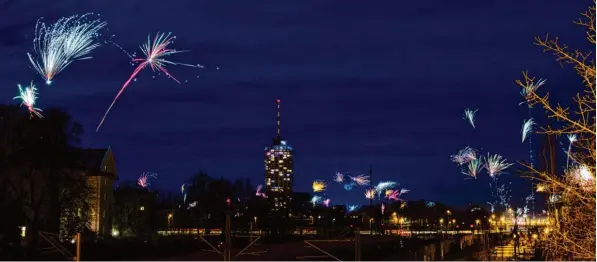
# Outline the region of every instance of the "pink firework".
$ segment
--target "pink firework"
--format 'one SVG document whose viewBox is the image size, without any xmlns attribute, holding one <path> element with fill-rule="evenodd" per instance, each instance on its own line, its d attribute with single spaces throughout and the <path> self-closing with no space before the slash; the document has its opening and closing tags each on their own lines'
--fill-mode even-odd
<svg viewBox="0 0 597 262">
<path fill-rule="evenodd" d="M 181 65 L 193 67 L 197 67 L 197 66 L 188 64 L 178 63 L 166 60 L 164 57 L 178 53 L 185 52 L 167 48 L 167 47 L 176 38 L 170 34 L 172 33 L 157 33 L 152 43 L 149 35 L 146 43 L 142 46 L 140 46 L 141 50 L 145 56 L 145 58 L 134 58 L 132 62 L 141 62 L 139 64 L 117 94 L 112 103 L 105 113 L 96 130 L 97 132 L 103 123 L 110 110 L 126 88 L 137 75 L 144 69 L 149 66 L 154 72 L 159 71 L 180 84 L 181 83 L 165 69 L 165 65 L 169 64 L 172 65 Z"/>
<path fill-rule="evenodd" d="M 327 199 L 323 201 L 323 205 L 326 207 L 329 207 L 331 200 L 332 199 L 327 198 L 329 199 Z"/>
<path fill-rule="evenodd" d="M 390 200 L 399 200 L 400 191 L 394 190 L 390 189 L 392 190 L 386 190 L 385 195 L 386 198 Z"/>
<path fill-rule="evenodd" d="M 150 184 L 148 180 L 150 177 L 155 178 L 157 177 L 157 174 L 148 172 L 145 172 L 138 178 L 137 183 L 138 185 L 144 188 L 147 188 L 152 185 Z"/>
<path fill-rule="evenodd" d="M 257 189 L 256 190 L 256 196 L 259 196 L 263 198 L 267 198 L 266 197 L 265 193 L 261 192 L 261 191 L 263 187 L 262 185 L 258 185 Z"/>
</svg>

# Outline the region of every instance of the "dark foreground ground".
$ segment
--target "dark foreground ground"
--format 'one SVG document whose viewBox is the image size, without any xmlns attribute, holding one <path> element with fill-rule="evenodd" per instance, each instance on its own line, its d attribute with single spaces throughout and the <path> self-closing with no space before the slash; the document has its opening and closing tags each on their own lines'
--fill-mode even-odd
<svg viewBox="0 0 597 262">
<path fill-rule="evenodd" d="M 223 256 L 217 253 L 206 243 L 202 239 L 189 237 L 183 238 L 167 237 L 156 241 L 146 240 L 128 240 L 108 241 L 100 243 L 86 243 L 82 245 L 81 260 L 93 261 L 104 260 L 125 260 L 136 261 L 143 260 L 166 261 L 214 261 L 223 260 Z M 297 238 L 273 239 L 261 239 L 252 246 L 240 253 L 249 243 L 249 238 L 232 238 L 233 245 L 231 254 L 232 260 L 256 261 L 283 260 L 335 260 L 307 244 L 303 240 L 314 240 L 310 238 Z M 416 252 L 421 246 L 434 241 L 386 236 L 361 236 L 360 241 L 361 260 L 422 260 Z M 355 260 L 355 248 L 354 241 L 329 243 L 317 242 L 312 242 L 313 244 L 341 260 Z M 464 259 L 471 260 L 471 254 L 477 249 L 473 247 L 465 250 L 453 249 L 444 259 L 451 260 Z M 67 260 L 60 253 L 54 252 L 40 256 L 24 258 L 28 260 Z M 218 236 L 205 239 L 215 248 L 224 251 L 218 245 L 223 239 Z M 75 245 L 66 244 L 65 248 L 75 255 Z"/>
</svg>

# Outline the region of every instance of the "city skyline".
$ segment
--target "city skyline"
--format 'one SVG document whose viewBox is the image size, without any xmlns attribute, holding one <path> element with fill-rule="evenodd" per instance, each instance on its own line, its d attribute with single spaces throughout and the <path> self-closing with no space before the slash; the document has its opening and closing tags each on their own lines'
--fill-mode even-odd
<svg viewBox="0 0 597 262">
<path fill-rule="evenodd" d="M 206 68 L 171 68 L 184 84 L 179 85 L 164 77 L 145 72 L 128 88 L 99 133 L 93 131 L 105 109 L 130 72 L 128 58 L 112 45 L 106 43 L 93 54 L 94 59 L 77 62 L 59 75 L 51 86 L 39 85 L 41 108 L 63 107 L 85 126 L 86 133 L 81 145 L 97 148 L 111 145 L 122 180 L 135 180 L 143 172 L 158 172 L 154 187 L 173 192 L 196 171 L 203 170 L 215 178 L 250 178 L 255 186 L 263 181 L 263 146 L 269 145 L 273 126 L 270 103 L 278 98 L 285 102 L 284 136 L 298 149 L 293 158 L 296 171 L 295 191 L 310 192 L 311 182 L 316 179 L 330 180 L 336 172 L 366 173 L 372 163 L 376 179 L 396 181 L 411 191 L 405 199 L 445 199 L 446 203 L 462 205 L 472 200 L 483 204 L 489 197 L 486 178 L 467 181 L 448 157 L 468 145 L 501 154 L 511 162 L 528 159 L 528 144 L 520 144 L 520 126 L 528 116 L 528 109 L 520 105 L 519 90 L 513 82 L 524 69 L 549 80 L 545 89 L 566 101 L 571 96 L 558 85 L 579 83 L 570 67 L 562 68 L 548 55 L 532 44 L 533 38 L 547 32 L 557 35 L 573 48 L 585 49 L 581 29 L 571 23 L 591 2 L 558 3 L 547 2 L 540 5 L 510 1 L 495 3 L 468 1 L 456 5 L 443 1 L 428 3 L 377 3 L 365 7 L 358 1 L 335 3 L 303 2 L 299 4 L 275 3 L 268 12 L 254 4 L 238 3 L 239 13 L 222 3 L 193 3 L 188 6 L 172 5 L 167 17 L 156 19 L 154 10 L 134 0 L 124 7 L 119 3 L 81 3 L 64 0 L 38 4 L 7 0 L 1 4 L 8 12 L 0 18 L 2 67 L 0 71 L 3 103 L 14 103 L 17 86 L 39 78 L 29 66 L 26 52 L 30 52 L 35 19 L 43 17 L 50 21 L 60 17 L 94 10 L 107 20 L 115 41 L 132 52 L 154 31 L 172 31 L 177 35 L 176 48 L 190 51 L 177 58 L 186 62 L 204 64 Z M 361 192 L 347 192 L 333 184 L 328 191 L 334 205 L 341 198 L 347 203 L 368 203 Z M 478 108 L 476 129 L 472 129 L 461 117 L 464 108 Z M 517 182 L 517 174 L 513 170 L 504 176 Z M 516 190 L 518 201 L 527 193 Z M 518 181 L 525 191 L 529 183 Z M 188 17 L 196 17 L 193 23 L 188 23 Z"/>
</svg>

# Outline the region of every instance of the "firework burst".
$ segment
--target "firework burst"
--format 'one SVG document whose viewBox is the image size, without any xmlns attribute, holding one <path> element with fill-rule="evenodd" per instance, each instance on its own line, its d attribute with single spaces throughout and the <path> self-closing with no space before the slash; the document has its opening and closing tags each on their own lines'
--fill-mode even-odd
<svg viewBox="0 0 597 262">
<path fill-rule="evenodd" d="M 149 178 L 157 178 L 157 173 L 145 172 L 141 174 L 142 175 L 138 178 L 137 183 L 138 185 L 144 188 L 149 188 L 151 185 L 150 181 L 149 183 Z"/>
<path fill-rule="evenodd" d="M 474 124 L 475 119 L 475 115 L 478 110 L 465 109 L 463 119 L 467 120 L 471 125 L 474 129 L 475 127 L 475 122 Z"/>
<path fill-rule="evenodd" d="M 38 99 L 35 85 L 31 82 L 30 86 L 24 88 L 19 84 L 18 83 L 19 92 L 19 96 L 14 97 L 13 99 L 19 99 L 23 102 L 21 102 L 21 106 L 26 106 L 30 114 L 30 117 L 36 116 L 40 118 L 42 118 L 42 116 L 40 112 L 43 110 L 40 109 L 35 107 L 37 97 Z"/>
<path fill-rule="evenodd" d="M 530 108 L 531 107 L 529 99 L 530 100 L 532 96 L 532 95 L 539 87 L 543 86 L 546 82 L 547 81 L 543 79 L 539 79 L 536 83 L 531 83 L 528 85 L 523 87 L 522 91 L 521 89 L 521 94 L 525 99 Z M 524 103 L 525 102 L 521 102 L 520 104 Z"/>
<path fill-rule="evenodd" d="M 483 164 L 482 158 L 477 158 L 479 159 L 474 159 L 469 162 L 468 164 L 468 168 L 464 171 L 462 173 L 472 178 L 476 179 L 481 170 L 482 170 Z"/>
<path fill-rule="evenodd" d="M 74 16 L 61 18 L 55 23 L 49 26 L 38 19 L 35 29 L 34 48 L 34 55 L 27 53 L 30 61 L 33 67 L 36 71 L 45 81 L 47 85 L 51 84 L 54 77 L 74 61 L 92 58 L 87 56 L 92 50 L 101 45 L 96 41 L 99 35 L 99 31 L 108 24 L 98 19 L 89 21 L 87 17 L 93 14 L 89 13 L 81 16 L 76 15 Z"/>
<path fill-rule="evenodd" d="M 187 51 L 178 51 L 173 49 L 169 49 L 168 46 L 172 43 L 175 38 L 171 33 L 157 33 L 152 43 L 150 36 L 145 44 L 140 47 L 145 57 L 143 58 L 137 58 L 133 59 L 133 62 L 141 62 L 135 69 L 129 78 L 124 84 L 105 113 L 96 130 L 96 133 L 103 123 L 107 115 L 115 103 L 126 88 L 131 82 L 144 68 L 149 67 L 155 72 L 158 71 L 163 73 L 170 78 L 180 84 L 180 82 L 168 72 L 165 68 L 166 65 L 180 65 L 194 67 L 199 67 L 195 65 L 174 62 L 164 59 L 168 56 L 179 53 L 185 52 Z"/>
<path fill-rule="evenodd" d="M 324 181 L 320 180 L 314 180 L 312 184 L 312 191 L 316 193 L 325 191 L 327 187 L 327 185 Z"/>
<path fill-rule="evenodd" d="M 338 172 L 334 175 L 334 181 L 338 183 L 343 183 L 344 181 L 344 175 L 342 173 Z"/>
<path fill-rule="evenodd" d="M 366 186 L 370 184 L 369 176 L 364 175 L 360 175 L 355 177 L 350 176 L 350 179 L 356 183 L 357 185 L 362 186 Z"/>
<path fill-rule="evenodd" d="M 525 139 L 532 133 L 533 129 L 533 127 L 535 123 L 532 118 L 529 119 L 524 121 L 523 126 L 521 130 L 522 136 L 522 141 L 524 144 Z"/>
<path fill-rule="evenodd" d="M 261 191 L 263 187 L 262 185 L 258 185 L 256 189 L 256 196 L 264 198 L 266 198 L 266 197 L 265 193 L 261 192 Z"/>
<path fill-rule="evenodd" d="M 329 207 L 330 203 L 331 203 L 331 199 L 327 198 L 329 199 L 326 199 L 323 201 L 322 202 L 325 207 Z"/>
<path fill-rule="evenodd" d="M 487 171 L 490 176 L 493 177 L 500 175 L 505 169 L 509 168 L 512 164 L 506 162 L 506 159 L 503 159 L 501 155 L 496 154 L 492 156 L 488 154 L 488 156 L 485 164 L 484 167 Z"/>
<path fill-rule="evenodd" d="M 471 148 L 467 146 L 463 149 L 462 149 L 455 155 L 450 156 L 452 161 L 461 165 L 467 164 L 471 161 L 477 158 L 476 154 L 476 150 Z"/>
<path fill-rule="evenodd" d="M 372 189 L 368 189 L 365 191 L 365 195 L 366 199 L 374 199 L 375 197 L 375 195 L 376 191 Z"/>
<path fill-rule="evenodd" d="M 400 192 L 396 190 L 386 190 L 385 195 L 386 198 L 390 200 L 399 200 L 399 198 Z"/>
<path fill-rule="evenodd" d="M 353 184 L 351 183 L 349 184 L 344 184 L 343 188 L 345 189 L 343 190 L 349 191 L 353 189 Z"/>
<path fill-rule="evenodd" d="M 427 206 L 425 207 L 431 208 L 435 206 L 436 204 L 435 202 L 431 201 L 427 201 L 425 205 Z"/>
<path fill-rule="evenodd" d="M 567 172 L 568 176 L 577 184 L 583 188 L 587 190 L 590 190 L 592 186 L 593 192 L 595 189 L 595 176 L 591 170 L 589 166 L 582 164 L 584 165 L 578 165 L 568 169 Z"/>
<path fill-rule="evenodd" d="M 313 196 L 310 202 L 314 205 L 312 206 L 316 206 L 316 205 L 321 203 L 322 202 L 322 198 L 320 196 L 314 195 L 316 196 Z"/>
<path fill-rule="evenodd" d="M 387 189 L 391 189 L 395 187 L 397 184 L 396 182 L 392 181 L 380 181 L 375 187 L 375 191 L 379 194 L 386 191 Z"/>
<path fill-rule="evenodd" d="M 349 205 L 348 208 L 348 212 L 353 212 L 357 210 L 360 206 L 361 205 Z"/>
</svg>

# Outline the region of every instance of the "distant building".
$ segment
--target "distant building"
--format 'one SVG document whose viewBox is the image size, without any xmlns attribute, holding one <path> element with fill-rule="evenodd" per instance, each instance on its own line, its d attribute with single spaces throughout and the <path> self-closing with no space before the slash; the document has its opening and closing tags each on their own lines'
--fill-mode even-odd
<svg viewBox="0 0 597 262">
<path fill-rule="evenodd" d="M 125 237 L 134 236 L 144 236 L 154 232 L 156 226 L 154 222 L 157 200 L 157 193 L 144 188 L 139 188 L 125 185 L 118 188 L 115 192 L 115 205 L 112 235 Z"/>
<path fill-rule="evenodd" d="M 266 190 L 271 207 L 271 210 L 275 212 L 281 212 L 284 216 L 288 215 L 289 208 L 293 189 L 293 148 L 284 140 L 282 140 L 280 133 L 280 100 L 277 100 L 277 134 L 271 146 L 265 148 L 265 184 Z"/>
<path fill-rule="evenodd" d="M 86 149 L 84 162 L 86 170 L 85 174 L 88 178 L 88 183 L 94 190 L 94 194 L 91 200 L 91 211 L 89 225 L 89 229 L 96 234 L 97 238 L 103 238 L 111 234 L 113 214 L 114 214 L 114 182 L 118 179 L 118 175 L 112 150 L 109 146 L 107 149 Z"/>
</svg>

